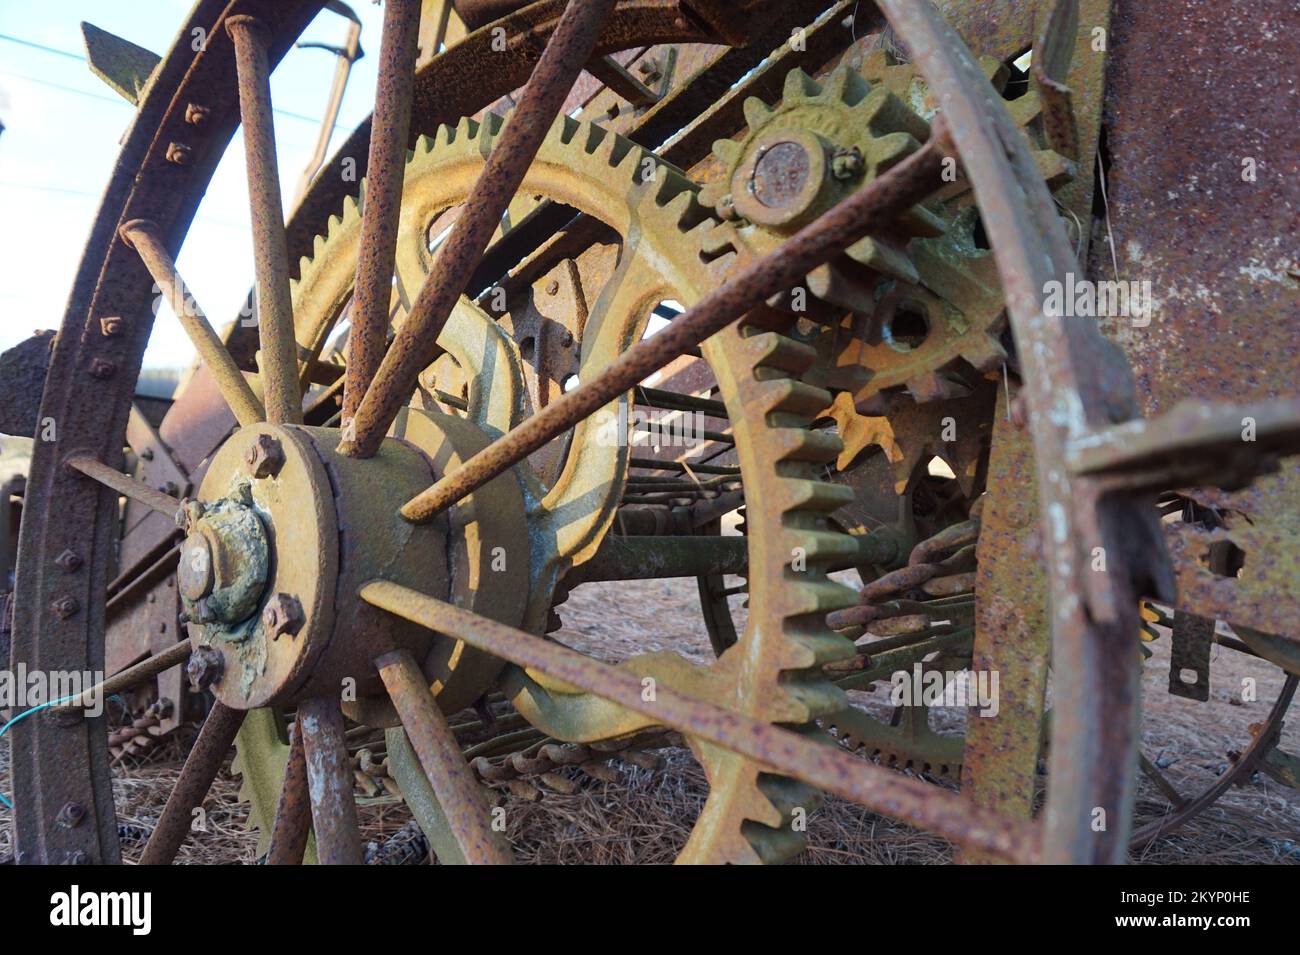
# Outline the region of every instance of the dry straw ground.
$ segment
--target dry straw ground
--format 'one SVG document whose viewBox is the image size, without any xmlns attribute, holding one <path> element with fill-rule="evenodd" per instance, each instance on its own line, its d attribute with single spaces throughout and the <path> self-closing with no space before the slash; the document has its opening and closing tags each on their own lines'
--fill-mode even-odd
<svg viewBox="0 0 1300 955">
<path fill-rule="evenodd" d="M 572 795 L 549 793 L 536 803 L 507 799 L 509 834 L 519 861 L 546 863 L 657 863 L 670 861 L 684 843 L 707 793 L 701 772 L 687 749 L 664 750 L 664 765 L 654 772 L 615 761 L 622 777 L 615 784 L 577 776 L 581 787 Z M 1143 750 L 1185 794 L 1207 787 L 1228 764 L 1227 752 L 1240 749 L 1249 738 L 1248 725 L 1263 718 L 1282 681 L 1277 669 L 1224 648 L 1214 649 L 1210 702 L 1200 703 L 1168 696 L 1168 639 L 1162 639 L 1144 669 Z M 704 662 L 709 650 L 697 609 L 694 581 L 678 580 L 583 586 L 559 609 L 566 627 L 555 636 L 567 644 L 610 660 L 652 650 L 672 649 Z M 1134 853 L 1134 862 L 1150 864 L 1207 863 L 1300 864 L 1300 795 L 1259 774 L 1246 785 L 1233 790 L 1186 827 Z M 942 839 L 916 832 L 856 806 L 832 798 L 809 817 L 808 849 L 797 861 L 804 864 L 942 863 L 952 859 L 952 848 Z M 255 861 L 257 836 L 246 828 L 247 806 L 238 800 L 239 780 L 225 768 L 206 801 L 207 831 L 194 833 L 179 857 L 180 863 Z M 115 786 L 119 815 L 128 836 L 142 837 L 154 823 L 178 772 L 183 740 L 141 764 L 118 765 Z M 401 805 L 362 806 L 364 837 L 379 843 L 401 829 L 411 818 Z M 1137 809 L 1139 823 L 1164 814 L 1169 806 L 1150 783 L 1142 779 Z M 12 838 L 10 813 L 0 808 L 0 858 L 10 853 Z M 859 703 L 883 714 L 888 693 L 882 686 L 872 694 L 857 694 Z M 1242 678 L 1258 680 L 1258 702 L 1238 704 Z M 9 792 L 8 744 L 0 745 L 0 791 Z M 1300 752 L 1299 719 L 1284 731 L 1285 748 Z M 965 716 L 960 711 L 937 716 L 936 725 L 955 729 Z M 128 860 L 137 857 L 142 843 L 129 837 L 123 848 Z"/>
</svg>

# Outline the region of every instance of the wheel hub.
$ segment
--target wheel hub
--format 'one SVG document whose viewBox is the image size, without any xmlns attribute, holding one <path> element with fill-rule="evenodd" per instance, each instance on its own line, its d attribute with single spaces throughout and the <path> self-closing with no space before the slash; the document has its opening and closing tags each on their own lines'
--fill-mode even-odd
<svg viewBox="0 0 1300 955">
<path fill-rule="evenodd" d="M 373 459 L 346 458 L 336 451 L 340 433 L 336 429 L 260 424 L 237 431 L 214 456 L 195 502 L 188 503 L 183 515 L 187 536 L 182 547 L 179 585 L 191 636 L 221 656 L 221 675 L 211 688 L 221 703 L 238 708 L 289 704 L 318 695 L 340 695 L 347 703 L 382 694 L 372 661 L 382 653 L 402 647 L 425 659 L 435 638 L 425 629 L 374 610 L 354 597 L 363 582 L 380 576 L 445 594 L 449 591 L 447 521 L 414 527 L 398 516 L 399 504 L 440 476 L 434 461 L 412 442 L 389 437 Z"/>
</svg>

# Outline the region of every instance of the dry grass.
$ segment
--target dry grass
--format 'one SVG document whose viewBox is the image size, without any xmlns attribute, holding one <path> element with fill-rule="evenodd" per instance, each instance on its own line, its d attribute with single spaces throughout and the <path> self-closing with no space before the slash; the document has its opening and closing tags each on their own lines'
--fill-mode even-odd
<svg viewBox="0 0 1300 955">
<path fill-rule="evenodd" d="M 650 771 L 616 761 L 621 780 L 609 784 L 566 770 L 581 785 L 573 795 L 550 793 L 534 804 L 506 796 L 508 834 L 520 862 L 621 864 L 670 862 L 684 845 L 707 792 L 702 772 L 686 748 L 664 749 L 664 767 Z M 1248 724 L 1263 719 L 1282 681 L 1276 669 L 1232 651 L 1215 648 L 1210 702 L 1198 703 L 1168 695 L 1168 639 L 1154 643 L 1155 656 L 1144 666 L 1145 717 L 1142 748 L 1184 794 L 1209 785 L 1228 764 L 1226 753 L 1241 748 L 1248 738 Z M 556 636 L 567 644 L 610 660 L 652 650 L 675 650 L 703 664 L 710 656 L 691 581 L 647 581 L 615 585 L 588 585 L 577 589 L 560 611 L 566 625 Z M 1300 863 L 1300 795 L 1258 774 L 1177 832 L 1160 838 L 1134 855 L 1134 861 L 1147 864 Z M 944 840 L 915 831 L 842 800 L 830 799 L 809 816 L 808 847 L 798 864 L 930 864 L 951 861 L 952 849 Z M 245 827 L 247 806 L 238 800 L 239 780 L 224 769 L 205 803 L 207 830 L 195 832 L 180 853 L 180 863 L 255 861 L 257 836 Z M 116 770 L 115 791 L 121 821 L 143 835 L 154 823 L 179 770 L 179 748 Z M 360 807 L 364 840 L 383 841 L 411 819 L 403 806 L 379 803 Z M 1140 779 L 1137 824 L 1164 814 L 1168 805 L 1149 781 Z M 855 696 L 855 702 L 880 715 L 887 709 L 883 690 Z M 1258 680 L 1258 702 L 1232 705 L 1246 676 Z M 959 730 L 965 712 L 944 710 L 934 721 L 943 730 Z M 10 849 L 9 813 L 0 811 L 0 856 Z M 0 746 L 0 788 L 9 791 L 7 746 Z M 1300 752 L 1300 731 L 1293 724 L 1284 734 L 1284 747 Z M 124 855 L 134 861 L 143 845 L 139 840 L 124 843 Z"/>
</svg>

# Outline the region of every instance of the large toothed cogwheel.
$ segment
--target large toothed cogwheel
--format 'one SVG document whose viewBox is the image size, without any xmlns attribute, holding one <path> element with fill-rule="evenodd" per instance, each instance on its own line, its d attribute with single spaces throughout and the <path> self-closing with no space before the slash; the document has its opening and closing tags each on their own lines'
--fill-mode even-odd
<svg viewBox="0 0 1300 955">
<path fill-rule="evenodd" d="M 825 627 L 826 613 L 851 604 L 853 592 L 827 578 L 829 568 L 857 552 L 851 538 L 825 528 L 825 515 L 846 502 L 849 493 L 820 477 L 841 450 L 837 437 L 809 428 L 816 414 L 830 402 L 829 393 L 800 379 L 816 363 L 815 349 L 780 330 L 732 327 L 703 343 L 700 350 L 712 369 L 736 436 L 736 454 L 745 489 L 749 545 L 750 611 L 745 632 L 708 667 L 664 651 L 633 656 L 619 666 L 685 694 L 825 739 L 817 722 L 845 708 L 846 696 L 825 676 L 824 665 L 851 656 L 852 644 Z M 689 307 L 755 254 L 734 225 L 716 220 L 683 174 L 643 149 L 597 126 L 562 117 L 547 136 L 521 185 L 521 193 L 565 203 L 609 227 L 621 242 L 616 274 L 596 299 L 582 331 L 580 376 L 592 374 L 641 337 L 656 304 L 670 298 Z M 594 417 L 574 428 L 561 472 L 549 486 L 522 470 L 517 474 L 528 486 L 527 526 L 534 554 L 555 547 L 516 584 L 528 597 L 523 627 L 540 633 L 565 568 L 596 549 L 613 522 L 628 470 L 628 448 L 599 438 Z M 799 853 L 805 840 L 791 820 L 818 805 L 819 793 L 800 781 L 770 773 L 751 760 L 687 737 L 709 779 L 709 796 L 681 857 L 684 861 L 775 862 Z M 466 200 L 500 134 L 501 121 L 493 115 L 481 124 L 468 120 L 420 140 L 407 163 L 396 267 L 401 286 L 416 289 L 429 270 L 428 225 Z M 485 431 L 506 431 L 523 415 L 519 346 L 494 318 L 463 298 L 439 339 L 466 378 L 464 418 Z M 645 718 L 534 672 L 507 667 L 497 685 L 527 722 L 555 740 L 586 743 L 625 737 L 651 725 Z M 300 345 L 314 349 L 326 340 L 349 295 L 359 235 L 357 204 L 350 199 L 303 266 L 293 294 Z M 285 759 L 282 731 L 272 713 L 256 711 L 239 739 L 240 762 L 255 824 L 269 830 Z M 792 576 L 786 566 L 795 547 L 806 553 L 806 571 Z M 655 176 L 645 174 L 648 159 L 656 164 Z"/>
</svg>

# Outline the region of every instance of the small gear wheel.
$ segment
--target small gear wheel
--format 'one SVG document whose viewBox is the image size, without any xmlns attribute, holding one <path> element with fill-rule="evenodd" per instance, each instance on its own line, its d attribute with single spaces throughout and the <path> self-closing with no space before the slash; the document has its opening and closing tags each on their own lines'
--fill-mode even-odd
<svg viewBox="0 0 1300 955">
<path fill-rule="evenodd" d="M 854 71 L 842 65 L 820 83 L 798 68 L 787 73 L 781 101 L 772 108 L 754 96 L 744 102 L 747 133 L 735 140 L 717 140 L 712 147 L 723 168 L 722 176 L 702 189 L 700 201 L 715 208 L 723 218 L 744 220 L 742 231 L 760 247 L 778 243 L 916 151 L 929 135 L 929 124 L 882 84 L 874 87 Z M 892 234 L 863 238 L 836 260 L 808 275 L 808 290 L 815 297 L 845 310 L 873 312 L 872 273 L 915 282 L 919 278 L 904 249 L 912 237 L 942 235 L 944 223 L 926 209 L 918 206 L 902 217 Z"/>
</svg>

